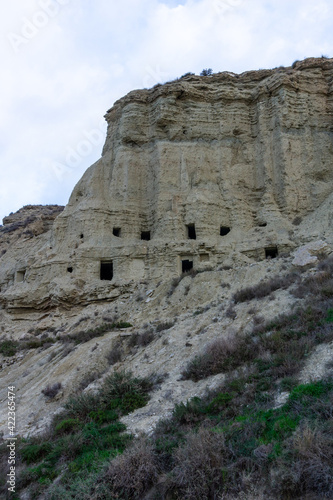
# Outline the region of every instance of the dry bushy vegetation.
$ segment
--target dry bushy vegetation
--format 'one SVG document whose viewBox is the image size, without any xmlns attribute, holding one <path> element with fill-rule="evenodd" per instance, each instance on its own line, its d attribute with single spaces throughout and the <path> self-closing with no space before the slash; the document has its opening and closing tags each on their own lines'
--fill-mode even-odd
<svg viewBox="0 0 333 500">
<path fill-rule="evenodd" d="M 142 438 L 135 441 L 133 445 L 125 451 L 123 455 L 119 456 L 111 462 L 103 478 L 103 490 L 107 484 L 109 498 L 131 498 L 140 500 L 143 496 L 154 484 L 158 480 L 159 470 L 157 456 L 153 447 L 146 439 Z M 100 498 L 97 487 L 97 494 L 92 498 Z"/>
<path fill-rule="evenodd" d="M 62 386 L 63 385 L 59 382 L 58 382 L 51 385 L 50 384 L 48 385 L 41 391 L 43 395 L 49 399 L 53 399 L 58 393 L 60 390 Z"/>
<path fill-rule="evenodd" d="M 226 373 L 219 387 L 204 396 L 176 405 L 170 418 L 160 421 L 152 435 L 134 440 L 121 433 L 124 428 L 117 420 L 119 416 L 145 404 L 150 389 L 161 380 L 160 375 L 148 380 L 135 379 L 121 372 L 107 379 L 98 394 L 85 394 L 68 401 L 64 414 L 53 422 L 52 438 L 29 443 L 21 449 L 22 462 L 31 465 L 23 475 L 21 487 L 30 486 L 32 492 L 48 491 L 45 498 L 91 500 L 213 500 L 250 499 L 301 500 L 308 498 L 333 498 L 333 377 L 328 374 L 326 378 L 305 384 L 299 384 L 298 376 L 305 362 L 317 346 L 333 341 L 333 301 L 332 284 L 333 258 L 320 263 L 317 272 L 310 278 L 297 278 L 287 286 L 296 294 L 306 285 L 303 307 L 266 324 L 258 315 L 253 322 L 253 331 L 246 335 L 218 338 L 193 359 L 184 370 L 183 377 L 199 380 L 215 373 Z M 288 391 L 289 395 L 279 407 L 275 399 L 282 391 Z M 53 484 L 61 469 L 63 475 Z"/>
<path fill-rule="evenodd" d="M 261 299 L 268 296 L 273 292 L 279 289 L 286 289 L 290 287 L 290 285 L 296 283 L 300 278 L 299 274 L 295 273 L 290 273 L 284 276 L 276 276 L 266 281 L 261 282 L 256 285 L 244 288 L 238 291 L 234 294 L 233 299 L 235 303 L 239 303 L 249 301 L 255 299 Z"/>
<path fill-rule="evenodd" d="M 197 381 L 208 376 L 231 370 L 249 360 L 253 360 L 257 351 L 257 346 L 251 336 L 243 336 L 229 335 L 227 336 L 218 338 L 207 346 L 202 354 L 198 355 L 192 360 L 188 364 L 182 375 L 184 379 L 190 379 Z"/>
</svg>

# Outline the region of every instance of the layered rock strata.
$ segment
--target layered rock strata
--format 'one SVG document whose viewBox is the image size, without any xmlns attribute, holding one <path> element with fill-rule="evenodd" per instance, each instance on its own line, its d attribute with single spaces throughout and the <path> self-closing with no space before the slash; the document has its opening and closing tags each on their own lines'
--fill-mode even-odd
<svg viewBox="0 0 333 500">
<path fill-rule="evenodd" d="M 247 72 L 242 74 L 220 73 L 207 77 L 189 75 L 172 82 L 146 90 L 133 91 L 115 103 L 107 113 L 108 131 L 101 159 L 88 169 L 74 189 L 66 208 L 57 218 L 51 231 L 24 245 L 24 256 L 19 248 L 20 259 L 2 257 L 0 277 L 3 305 L 12 310 L 40 308 L 112 299 L 130 290 L 131 284 L 140 280 L 161 280 L 177 276 L 188 270 L 218 269 L 237 261 L 251 261 L 275 257 L 311 240 L 313 233 L 330 241 L 331 217 L 327 217 L 319 233 L 315 226 L 307 227 L 306 220 L 331 199 L 333 190 L 333 99 L 332 95 L 333 59 L 320 58 L 301 61 L 288 68 Z"/>
</svg>

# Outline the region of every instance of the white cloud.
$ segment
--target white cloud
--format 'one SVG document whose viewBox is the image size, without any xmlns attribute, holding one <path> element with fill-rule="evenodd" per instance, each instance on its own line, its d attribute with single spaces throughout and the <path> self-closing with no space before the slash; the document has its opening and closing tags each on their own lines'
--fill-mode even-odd
<svg viewBox="0 0 333 500">
<path fill-rule="evenodd" d="M 84 170 L 100 156 L 103 140 L 86 145 L 86 155 L 81 147 L 92 130 L 102 130 L 105 135 L 105 125 L 100 125 L 103 115 L 113 102 L 132 89 L 148 86 L 180 76 L 189 70 L 198 73 L 205 67 L 212 67 L 214 71 L 239 71 L 290 64 L 296 59 L 324 54 L 332 55 L 332 8 L 330 0 L 279 0 L 176 0 L 95 0 L 93 4 L 90 0 L 17 0 L 3 5 L 0 18 L 1 56 L 0 104 L 2 112 L 0 116 L 0 218 L 28 203 L 65 203 L 72 189 Z M 15 47 L 10 34 L 21 36 L 28 33 L 31 28 L 31 37 Z M 68 158 L 73 151 L 79 155 L 79 160 L 71 164 Z M 28 23 L 39 24 L 35 32 Z M 47 13 L 46 5 L 50 10 L 47 18 L 39 13 Z"/>
</svg>

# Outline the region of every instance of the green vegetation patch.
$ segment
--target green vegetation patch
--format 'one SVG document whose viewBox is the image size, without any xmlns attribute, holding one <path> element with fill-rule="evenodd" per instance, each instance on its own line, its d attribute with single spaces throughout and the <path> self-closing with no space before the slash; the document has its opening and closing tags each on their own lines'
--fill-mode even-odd
<svg viewBox="0 0 333 500">
<path fill-rule="evenodd" d="M 132 436 L 126 433 L 126 427 L 118 418 L 146 404 L 149 398 L 149 391 L 152 387 L 152 383 L 143 378 L 135 377 L 130 373 L 122 372 L 117 372 L 109 376 L 96 394 L 81 394 L 68 400 L 63 411 L 54 418 L 50 428 L 46 434 L 37 438 L 28 438 L 17 441 L 17 453 L 19 460 L 23 467 L 17 482 L 17 488 L 18 492 L 27 487 L 36 498 L 47 490 L 56 478 L 58 478 L 56 490 L 71 491 L 73 483 L 77 485 L 77 491 L 80 491 L 79 482 L 83 481 L 87 484 L 94 484 L 96 474 L 113 458 L 122 453 L 132 440 Z M 62 494 L 58 497 L 56 492 L 51 494 L 50 498 L 78 498 Z M 4 492 L 5 485 L 1 485 L 0 493 Z"/>
<path fill-rule="evenodd" d="M 16 342 L 12 340 L 5 340 L 0 343 L 0 352 L 3 356 L 10 357 L 16 354 L 18 346 L 18 342 Z"/>
</svg>

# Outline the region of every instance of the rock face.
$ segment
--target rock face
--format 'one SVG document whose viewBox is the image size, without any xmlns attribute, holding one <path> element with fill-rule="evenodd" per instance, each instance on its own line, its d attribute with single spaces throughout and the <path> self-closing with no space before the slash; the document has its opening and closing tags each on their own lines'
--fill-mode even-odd
<svg viewBox="0 0 333 500">
<path fill-rule="evenodd" d="M 106 116 L 108 131 L 101 159 L 88 169 L 74 189 L 66 209 L 57 217 L 51 233 L 39 238 L 38 245 L 27 244 L 19 262 L 2 256 L 0 280 L 2 288 L 2 302 L 8 309 L 41 308 L 112 299 L 129 290 L 133 283 L 142 280 L 160 280 L 177 276 L 193 267 L 197 270 L 217 269 L 236 261 L 251 262 L 287 252 L 309 241 L 315 228 L 306 226 L 306 220 L 333 196 L 332 148 L 333 126 L 333 59 L 306 59 L 290 67 L 239 74 L 221 73 L 208 77 L 189 76 L 148 90 L 134 91 L 115 103 Z M 327 239 L 330 244 L 331 217 L 327 217 L 320 233 L 327 231 Z M 303 218 L 303 225 L 297 225 Z"/>
<path fill-rule="evenodd" d="M 330 248 L 326 242 L 320 240 L 318 241 L 312 242 L 297 249 L 292 263 L 295 266 L 304 267 L 318 262 L 318 255 L 325 255 L 331 252 Z"/>
</svg>

